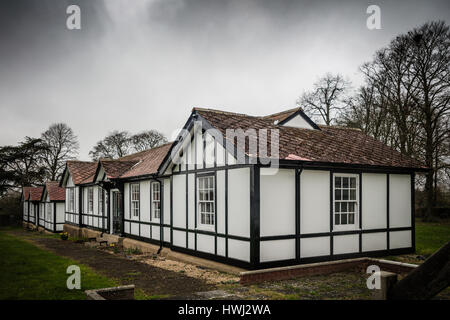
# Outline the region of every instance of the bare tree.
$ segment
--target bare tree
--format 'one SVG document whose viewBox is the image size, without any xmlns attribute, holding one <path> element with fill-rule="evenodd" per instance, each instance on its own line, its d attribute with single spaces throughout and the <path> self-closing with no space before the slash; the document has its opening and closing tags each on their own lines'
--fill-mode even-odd
<svg viewBox="0 0 450 320">
<path fill-rule="evenodd" d="M 61 175 L 67 160 L 75 159 L 77 157 L 79 146 L 77 138 L 72 129 L 64 123 L 57 123 L 51 125 L 41 136 L 42 142 L 47 146 L 46 151 L 43 155 L 43 161 L 46 166 L 47 176 L 51 181 L 56 180 Z"/>
<path fill-rule="evenodd" d="M 127 131 L 118 131 L 116 130 L 111 133 L 102 140 L 97 143 L 89 153 L 89 154 L 94 161 L 103 158 L 109 158 L 113 159 L 117 158 L 122 157 L 129 154 L 131 150 L 131 134 Z"/>
<path fill-rule="evenodd" d="M 450 119 L 450 35 L 449 28 L 443 21 L 427 23 L 407 33 L 412 43 L 412 67 L 417 76 L 416 87 L 419 93 L 414 97 L 421 116 L 420 118 L 423 131 L 422 144 L 424 151 L 424 159 L 426 164 L 431 170 L 427 173 L 426 178 L 425 188 L 427 195 L 427 207 L 426 220 L 432 219 L 432 207 L 435 203 L 435 199 L 434 195 L 435 189 L 434 180 L 436 177 L 435 172 L 438 168 L 439 156 L 439 151 L 441 147 L 450 137 L 448 123 Z"/>
<path fill-rule="evenodd" d="M 388 112 L 387 108 L 384 108 L 385 100 L 384 95 L 379 92 L 385 88 L 370 85 L 360 87 L 356 92 L 354 96 L 348 99 L 348 109 L 339 116 L 341 117 L 337 119 L 337 124 L 350 127 L 358 128 L 367 134 L 389 145 L 394 145 L 396 140 L 394 135 L 391 133 L 394 131 L 394 127 L 392 118 Z"/>
<path fill-rule="evenodd" d="M 344 108 L 346 104 L 345 101 L 345 96 L 350 85 L 351 84 L 338 74 L 335 75 L 328 73 L 319 79 L 313 86 L 313 90 L 308 92 L 304 92 L 297 102 L 298 105 L 303 108 L 307 114 L 313 117 L 319 117 L 326 125 L 330 125 L 334 118 L 337 118 Z"/>
<path fill-rule="evenodd" d="M 387 134 L 385 142 L 396 148 L 403 153 L 410 155 L 425 162 L 430 169 L 425 176 L 425 187 L 427 202 L 426 220 L 432 219 L 432 207 L 436 205 L 437 198 L 438 182 L 445 183 L 450 162 L 449 142 L 450 136 L 450 40 L 449 27 L 443 22 L 430 22 L 403 35 L 398 36 L 385 48 L 377 52 L 373 61 L 364 65 L 362 71 L 366 79 L 366 88 L 359 91 L 353 99 L 350 111 L 342 117 L 344 123 L 351 124 L 356 124 L 371 135 L 380 138 L 378 128 L 391 128 L 382 134 Z M 379 118 L 374 110 L 381 110 Z"/>
<path fill-rule="evenodd" d="M 396 138 L 393 146 L 404 154 L 410 155 L 414 153 L 415 142 L 416 136 L 413 134 L 417 126 L 417 118 L 414 97 L 418 92 L 414 84 L 417 77 L 411 67 L 413 62 L 410 56 L 411 48 L 411 42 L 406 35 L 400 35 L 393 40 L 387 47 L 376 52 L 374 60 L 372 62 L 364 64 L 361 69 L 370 87 L 375 87 L 382 101 L 381 108 L 386 109 L 386 113 L 390 115 L 395 126 L 393 132 Z"/>
<path fill-rule="evenodd" d="M 133 149 L 137 152 L 143 151 L 149 149 L 162 145 L 168 141 L 166 137 L 161 133 L 155 130 L 148 130 L 131 136 L 131 142 Z"/>
</svg>

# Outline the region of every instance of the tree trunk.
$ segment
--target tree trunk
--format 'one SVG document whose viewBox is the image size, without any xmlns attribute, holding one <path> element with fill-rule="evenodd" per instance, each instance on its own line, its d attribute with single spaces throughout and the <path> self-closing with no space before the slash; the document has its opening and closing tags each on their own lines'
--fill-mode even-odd
<svg viewBox="0 0 450 320">
<path fill-rule="evenodd" d="M 388 299 L 397 300 L 427 300 L 432 298 L 450 285 L 450 242 L 449 242 L 441 248 L 430 257 L 421 265 L 400 281 L 388 292 Z"/>
<path fill-rule="evenodd" d="M 434 184 L 434 177 L 433 154 L 433 146 L 434 138 L 433 140 L 432 119 L 431 112 L 427 112 L 426 117 L 425 130 L 426 128 L 426 135 L 425 158 L 425 162 L 429 170 L 426 175 L 426 179 L 425 188 L 427 201 L 426 202 L 427 207 L 424 218 L 425 221 L 433 221 L 433 216 L 432 209 L 434 206 L 434 192 L 433 188 Z"/>
</svg>

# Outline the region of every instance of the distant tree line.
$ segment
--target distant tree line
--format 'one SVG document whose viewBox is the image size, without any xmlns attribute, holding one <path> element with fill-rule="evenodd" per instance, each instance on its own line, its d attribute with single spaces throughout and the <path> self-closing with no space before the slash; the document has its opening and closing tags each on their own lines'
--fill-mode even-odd
<svg viewBox="0 0 450 320">
<path fill-rule="evenodd" d="M 360 69 L 366 83 L 352 92 L 351 84 L 338 74 L 327 74 L 315 83 L 312 91 L 304 92 L 298 101 L 299 106 L 303 107 L 306 113 L 328 125 L 335 124 L 359 128 L 366 133 L 407 155 L 423 161 L 430 170 L 425 176 L 425 188 L 427 209 L 425 219 L 431 219 L 432 207 L 436 206 L 438 190 L 450 184 L 450 57 L 450 39 L 449 26 L 441 21 L 427 23 L 395 38 L 385 47 L 376 52 L 372 61 L 363 64 Z"/>
<path fill-rule="evenodd" d="M 144 131 L 133 135 L 127 131 L 118 131 L 116 130 L 107 135 L 105 138 L 97 142 L 97 143 L 89 153 L 93 161 L 102 158 L 107 158 L 114 159 L 122 157 L 132 153 L 138 152 L 157 147 L 168 142 L 167 138 L 161 133 L 155 130 Z"/>
<path fill-rule="evenodd" d="M 66 161 L 77 159 L 79 148 L 78 138 L 67 124 L 61 123 L 53 124 L 38 138 L 25 137 L 23 141 L 14 146 L 0 146 L 0 198 L 15 191 L 19 191 L 23 186 L 40 185 L 47 181 L 58 180 L 62 175 Z M 166 136 L 154 130 L 149 130 L 133 135 L 125 131 L 120 132 L 114 131 L 96 144 L 90 154 L 93 160 L 101 158 L 116 158 L 155 147 L 167 142 Z"/>
<path fill-rule="evenodd" d="M 41 184 L 48 180 L 55 180 L 60 177 L 66 161 L 77 158 L 79 146 L 77 138 L 72 129 L 63 123 L 53 124 L 38 138 L 25 137 L 24 141 L 20 142 L 17 146 L 6 146 L 0 147 L 0 197 L 9 191 L 15 191 L 24 186 Z"/>
</svg>

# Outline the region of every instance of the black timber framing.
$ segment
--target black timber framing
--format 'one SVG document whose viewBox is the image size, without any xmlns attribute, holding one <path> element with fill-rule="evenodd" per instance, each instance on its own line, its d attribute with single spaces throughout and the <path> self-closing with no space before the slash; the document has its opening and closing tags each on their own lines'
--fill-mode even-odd
<svg viewBox="0 0 450 320">
<path fill-rule="evenodd" d="M 362 191 L 363 187 L 362 182 L 362 174 L 363 173 L 359 172 L 359 208 L 358 206 L 359 212 L 359 229 L 362 230 L 362 221 L 363 209 L 362 202 L 363 204 L 362 197 Z M 360 233 L 359 236 L 359 252 L 362 253 L 362 233 Z"/>
<path fill-rule="evenodd" d="M 209 168 L 196 168 L 192 169 L 188 166 L 164 177 L 170 179 L 170 224 L 151 222 L 124 220 L 137 223 L 170 228 L 171 237 L 170 242 L 162 241 L 163 246 L 168 246 L 175 250 L 193 255 L 250 269 L 273 267 L 359 257 L 366 256 L 379 256 L 409 253 L 414 252 L 415 246 L 414 239 L 410 248 L 389 249 L 389 232 L 411 230 L 413 239 L 414 237 L 414 174 L 409 168 L 386 168 L 337 165 L 329 167 L 301 162 L 294 164 L 281 161 L 280 168 L 295 169 L 295 189 L 296 198 L 295 213 L 295 234 L 264 237 L 260 237 L 260 168 L 266 166 L 258 164 L 248 164 L 228 165 L 228 159 L 225 159 L 226 166 L 216 166 Z M 217 204 L 216 208 L 216 222 L 215 231 L 205 231 L 197 229 L 197 205 L 194 206 L 194 221 L 195 227 L 192 231 L 189 227 L 187 216 L 186 220 L 186 229 L 173 226 L 173 176 L 182 174 L 186 175 L 186 200 L 188 202 L 189 174 L 195 174 L 195 203 L 197 203 L 197 175 L 209 175 L 214 172 L 216 185 L 217 183 L 216 171 L 224 171 L 225 175 L 225 232 L 221 234 L 217 232 Z M 300 230 L 301 198 L 301 170 L 321 170 L 330 172 L 330 232 L 312 233 L 302 234 Z M 228 234 L 228 170 L 249 167 L 250 170 L 250 238 L 233 236 Z M 334 195 L 333 186 L 334 173 L 351 173 L 359 175 L 359 230 L 333 231 L 333 199 Z M 387 228 L 362 230 L 362 173 L 384 173 L 387 177 Z M 389 174 L 411 174 L 411 227 L 389 228 Z M 260 241 L 282 240 L 283 239 L 295 239 L 296 243 L 295 259 L 260 263 Z M 324 235 L 330 237 L 330 254 L 325 256 L 305 258 L 301 258 L 300 245 L 303 238 L 323 237 Z M 333 237 L 343 235 L 350 235 L 356 233 L 359 237 L 359 252 L 348 254 L 333 254 Z M 386 232 L 388 238 L 387 249 L 382 250 L 362 252 L 362 235 L 366 233 L 377 233 Z M 228 253 L 228 239 L 232 239 L 250 242 L 250 262 L 229 258 Z M 215 237 L 215 254 L 197 251 L 197 234 L 203 234 Z M 173 230 L 186 232 L 187 239 L 185 248 L 179 247 L 173 244 Z M 225 256 L 217 255 L 217 238 L 225 238 Z M 127 237 L 156 244 L 161 244 L 161 240 L 150 239 L 125 233 Z M 188 238 L 188 233 L 195 233 L 195 249 L 189 249 Z M 135 180 L 149 179 L 149 177 L 140 177 Z M 186 201 L 186 215 L 189 209 Z M 164 193 L 162 187 L 160 193 Z"/>
<path fill-rule="evenodd" d="M 53 202 L 53 232 L 54 232 L 58 231 L 56 230 L 57 220 L 56 221 L 57 217 L 57 211 L 56 213 L 57 209 L 56 202 Z"/>
<path fill-rule="evenodd" d="M 82 228 L 83 226 L 83 220 L 82 213 L 84 209 L 83 208 L 83 187 L 79 186 L 81 187 L 78 187 L 79 199 L 78 209 L 79 221 L 79 227 Z"/>
<path fill-rule="evenodd" d="M 415 174 L 413 173 L 411 173 L 411 225 L 412 229 L 411 231 L 412 243 L 412 248 L 414 249 L 414 253 L 416 248 L 415 243 Z"/>
<path fill-rule="evenodd" d="M 296 168 L 295 171 L 295 233 L 296 237 L 295 248 L 295 257 L 296 261 L 300 262 L 301 252 L 301 243 L 300 241 L 301 231 L 301 178 L 302 168 Z"/>
<path fill-rule="evenodd" d="M 120 216 L 121 214 L 120 221 L 121 219 L 120 228 L 120 235 L 124 235 L 125 233 L 125 190 L 124 183 L 120 181 L 116 183 L 116 190 L 117 188 L 119 193 L 120 199 L 120 208 L 118 203 L 118 205 L 117 211 L 118 209 Z M 130 218 L 131 216 L 131 212 L 129 212 Z"/>
<path fill-rule="evenodd" d="M 260 167 L 256 165 L 250 166 L 250 263 L 253 267 L 257 267 L 260 262 Z"/>
<path fill-rule="evenodd" d="M 333 225 L 334 213 L 334 187 L 333 189 L 334 183 L 333 184 L 334 176 L 334 171 L 330 169 L 329 174 L 329 179 L 330 187 L 329 185 L 330 191 L 329 195 L 330 219 L 330 227 L 329 225 L 330 231 L 330 256 L 331 260 L 333 258 L 334 250 L 333 228 L 334 224 Z"/>
<path fill-rule="evenodd" d="M 390 179 L 389 174 L 386 174 L 386 184 L 387 182 L 386 188 L 387 192 L 386 197 L 386 231 L 387 229 L 386 235 L 387 239 L 386 240 L 386 247 L 388 252 L 390 249 Z"/>
</svg>

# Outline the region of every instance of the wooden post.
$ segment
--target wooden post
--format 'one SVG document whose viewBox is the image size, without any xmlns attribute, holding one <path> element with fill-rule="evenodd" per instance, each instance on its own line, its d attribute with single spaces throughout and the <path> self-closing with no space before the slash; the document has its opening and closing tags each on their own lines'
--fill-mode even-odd
<svg viewBox="0 0 450 320">
<path fill-rule="evenodd" d="M 421 265 L 396 284 L 389 293 L 388 298 L 393 299 L 423 300 L 430 299 L 450 285 L 450 242 L 449 242 L 441 248 L 430 257 Z"/>
<path fill-rule="evenodd" d="M 380 271 L 380 289 L 373 289 L 372 292 L 372 299 L 375 300 L 387 300 L 388 296 L 388 293 L 397 282 L 397 274 L 389 272 L 384 271 Z"/>
</svg>

